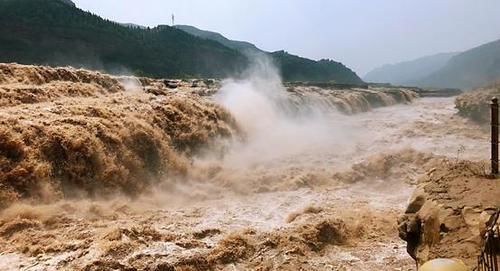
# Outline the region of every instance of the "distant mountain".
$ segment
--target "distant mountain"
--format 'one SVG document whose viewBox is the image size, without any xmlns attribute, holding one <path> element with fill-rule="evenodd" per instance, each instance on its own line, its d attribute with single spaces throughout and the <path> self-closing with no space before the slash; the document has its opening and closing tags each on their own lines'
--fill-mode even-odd
<svg viewBox="0 0 500 271">
<path fill-rule="evenodd" d="M 317 61 L 304 58 L 290 54 L 284 51 L 279 51 L 270 53 L 260 49 L 253 44 L 248 42 L 231 40 L 216 32 L 202 30 L 192 26 L 184 25 L 176 25 L 175 28 L 182 30 L 188 33 L 201 38 L 216 41 L 230 48 L 237 50 L 245 55 L 260 54 L 265 54 L 271 57 L 278 67 L 284 80 L 289 81 L 334 81 L 338 83 L 360 84 L 364 82 L 354 72 L 341 63 L 330 60 L 323 60 Z"/>
<path fill-rule="evenodd" d="M 421 86 L 444 87 L 448 87 L 466 89 L 472 88 L 489 83 L 500 78 L 500 39 L 466 51 L 451 58 L 444 67 L 424 78 L 415 82 L 416 84 Z"/>
<path fill-rule="evenodd" d="M 423 78 L 427 77 L 445 66 L 450 59 L 459 53 L 443 53 L 424 57 L 409 61 L 402 62 L 395 64 L 389 64 L 375 69 L 364 76 L 364 80 L 368 82 L 379 83 L 390 83 L 396 85 L 406 85 L 414 83 Z"/>
<path fill-rule="evenodd" d="M 56 66 L 67 65 L 103 70 L 113 73 L 127 70 L 136 74 L 157 77 L 181 77 L 185 76 L 206 77 L 224 77 L 243 71 L 248 65 L 248 59 L 239 52 L 214 41 L 198 38 L 183 31 L 165 26 L 148 29 L 126 27 L 81 10 L 72 5 L 66 0 L 0 0 L 0 62 L 16 62 L 24 64 L 43 64 Z"/>
<path fill-rule="evenodd" d="M 195 27 L 187 25 L 175 25 L 174 27 L 178 29 L 182 30 L 192 35 L 205 39 L 213 40 L 218 42 L 228 47 L 239 51 L 245 53 L 260 53 L 264 52 L 251 43 L 243 41 L 237 41 L 228 39 L 222 35 L 216 32 L 201 30 Z"/>
</svg>

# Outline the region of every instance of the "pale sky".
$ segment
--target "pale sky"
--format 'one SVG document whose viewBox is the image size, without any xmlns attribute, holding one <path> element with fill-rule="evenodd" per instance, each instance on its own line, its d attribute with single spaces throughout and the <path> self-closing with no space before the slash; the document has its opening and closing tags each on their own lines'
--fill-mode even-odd
<svg viewBox="0 0 500 271">
<path fill-rule="evenodd" d="M 193 25 L 199 28 L 218 32 L 231 39 L 248 41 L 267 51 L 285 50 L 291 53 L 314 59 L 329 58 L 343 63 L 362 76 L 374 68 L 384 64 L 398 62 L 436 53 L 462 51 L 490 41 L 500 39 L 500 0 L 72 0 L 81 8 L 111 20 L 150 26 L 161 24 L 171 24 L 171 13 L 175 14 L 177 24 Z"/>
</svg>

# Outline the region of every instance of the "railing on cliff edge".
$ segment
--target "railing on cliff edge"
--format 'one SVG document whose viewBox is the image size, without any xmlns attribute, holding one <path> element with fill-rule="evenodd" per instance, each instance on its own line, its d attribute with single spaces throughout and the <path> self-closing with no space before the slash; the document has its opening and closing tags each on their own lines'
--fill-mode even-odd
<svg viewBox="0 0 500 271">
<path fill-rule="evenodd" d="M 491 218 L 488 224 L 487 229 L 483 237 L 483 245 L 481 249 L 481 253 L 478 257 L 478 266 L 473 270 L 480 271 L 500 271 L 499 262 L 500 264 L 500 227 L 499 223 L 500 209 L 497 209 L 495 213 Z"/>
</svg>

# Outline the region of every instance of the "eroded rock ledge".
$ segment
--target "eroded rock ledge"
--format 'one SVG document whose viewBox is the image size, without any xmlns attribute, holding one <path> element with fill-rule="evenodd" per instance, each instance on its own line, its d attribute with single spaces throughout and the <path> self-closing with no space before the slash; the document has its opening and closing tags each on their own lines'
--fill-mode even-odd
<svg viewBox="0 0 500 271">
<path fill-rule="evenodd" d="M 402 239 L 407 241 L 407 251 L 420 265 L 431 259 L 444 257 L 461 259 L 469 266 L 474 266 L 481 247 L 481 237 L 491 216 L 500 205 L 500 180 L 489 178 L 486 174 L 487 167 L 485 163 L 478 163 L 466 161 L 448 161 L 443 167 L 433 169 L 420 179 L 418 186 L 410 200 L 406 211 L 398 220 L 399 235 Z"/>
<path fill-rule="evenodd" d="M 458 114 L 481 124 L 485 124 L 489 123 L 490 119 L 490 105 L 492 97 L 500 97 L 500 81 L 498 81 L 482 87 L 480 87 L 475 89 L 471 91 L 468 91 L 457 97 L 455 101 L 456 108 L 458 109 Z"/>
</svg>

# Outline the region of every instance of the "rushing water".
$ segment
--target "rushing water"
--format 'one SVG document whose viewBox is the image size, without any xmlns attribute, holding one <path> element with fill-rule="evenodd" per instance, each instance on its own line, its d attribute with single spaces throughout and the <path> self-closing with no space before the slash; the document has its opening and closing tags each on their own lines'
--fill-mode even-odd
<svg viewBox="0 0 500 271">
<path fill-rule="evenodd" d="M 115 269 L 162 270 L 354 270 L 412 269 L 413 264 L 397 235 L 396 218 L 404 208 L 418 176 L 447 159 L 487 159 L 488 150 L 487 131 L 457 116 L 452 97 L 415 99 L 415 93 L 404 89 L 366 89 L 332 90 L 301 86 L 285 89 L 273 67 L 265 65 L 250 72 L 247 79 L 223 81 L 221 89 L 193 88 L 165 89 L 164 81 L 151 79 L 117 78 L 84 70 L 0 64 L 0 115 L 4 124 L 0 129 L 0 144 L 3 185 L 0 189 L 0 206 L 11 206 L 0 213 L 0 270 L 111 270 Z"/>
<path fill-rule="evenodd" d="M 209 171 L 210 175 L 203 174 L 205 182 L 196 181 L 176 187 L 177 195 L 161 192 L 156 196 L 136 201 L 121 200 L 99 202 L 77 201 L 35 207 L 19 206 L 2 214 L 14 224 L 3 224 L 2 229 L 0 260 L 1 268 L 7 270 L 25 269 L 30 270 L 83 268 L 102 268 L 106 266 L 133 266 L 143 268 L 164 262 L 177 266 L 207 266 L 227 270 L 240 270 L 261 268 L 296 267 L 319 270 L 372 270 L 397 268 L 408 270 L 414 266 L 397 234 L 395 219 L 405 205 L 415 179 L 435 155 L 444 155 L 452 158 L 483 159 L 487 157 L 486 132 L 456 116 L 452 98 L 425 98 L 408 105 L 395 105 L 352 116 L 346 116 L 333 112 L 305 125 L 277 115 L 273 122 L 282 125 L 275 131 L 269 131 L 269 126 L 247 127 L 247 145 L 237 146 L 221 161 L 211 157 L 200 158 L 194 164 Z M 320 225 L 325 220 L 341 220 L 344 225 L 340 231 L 345 239 L 342 243 L 329 242 L 316 253 L 300 241 L 303 236 L 308 236 L 308 225 Z M 232 260 L 225 263 L 221 259 L 222 255 L 230 255 Z M 20 227 L 26 229 L 23 235 L 14 234 Z M 282 240 L 274 245 L 265 245 L 270 240 Z M 244 252 L 233 254 L 242 247 Z M 297 236 L 297 240 L 283 237 Z"/>
</svg>

